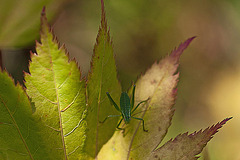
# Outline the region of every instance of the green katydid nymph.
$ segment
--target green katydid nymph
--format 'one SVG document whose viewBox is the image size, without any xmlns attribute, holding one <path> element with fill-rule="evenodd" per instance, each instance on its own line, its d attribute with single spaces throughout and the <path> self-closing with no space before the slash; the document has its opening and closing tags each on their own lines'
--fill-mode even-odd
<svg viewBox="0 0 240 160">
<path fill-rule="evenodd" d="M 121 115 L 111 115 L 107 116 L 102 122 L 99 123 L 104 123 L 108 118 L 113 117 L 122 117 L 118 124 L 116 128 L 121 130 L 125 130 L 124 129 L 119 127 L 123 119 L 126 125 L 127 124 L 130 122 L 131 118 L 142 121 L 143 127 L 143 131 L 147 132 L 148 130 L 145 129 L 144 124 L 144 120 L 141 118 L 133 117 L 132 115 L 133 113 L 140 105 L 141 104 L 148 101 L 148 99 L 137 104 L 137 105 L 134 109 L 135 92 L 135 88 L 136 86 L 134 84 L 133 88 L 131 100 L 131 102 L 130 104 L 130 99 L 127 93 L 126 92 L 122 92 L 121 94 L 120 101 L 120 107 L 118 107 L 118 106 L 112 98 L 108 92 L 106 93 L 108 98 L 109 99 L 111 104 L 115 107 L 115 109 L 121 113 Z"/>
</svg>

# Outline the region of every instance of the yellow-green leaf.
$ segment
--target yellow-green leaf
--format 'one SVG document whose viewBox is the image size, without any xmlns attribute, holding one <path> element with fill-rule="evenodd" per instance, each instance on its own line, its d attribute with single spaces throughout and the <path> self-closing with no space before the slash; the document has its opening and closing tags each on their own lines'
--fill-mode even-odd
<svg viewBox="0 0 240 160">
<path fill-rule="evenodd" d="M 137 120 L 131 119 L 130 124 L 126 125 L 123 123 L 122 127 L 126 128 L 125 133 L 119 132 L 115 132 L 114 136 L 110 140 L 104 147 L 99 154 L 99 159 L 106 159 L 107 154 L 110 160 L 116 158 L 125 160 L 130 159 L 144 160 L 150 155 L 153 150 L 157 147 L 164 137 L 171 123 L 172 116 L 174 111 L 172 107 L 175 101 L 176 93 L 176 87 L 178 80 L 179 74 L 174 74 L 177 70 L 178 65 L 180 56 L 194 38 L 194 37 L 189 39 L 172 52 L 171 54 L 159 62 L 152 65 L 152 67 L 146 71 L 146 73 L 137 81 L 136 85 L 135 104 L 146 99 L 150 98 L 147 103 L 140 106 L 134 113 L 134 117 L 143 118 L 145 122 L 145 127 L 149 132 L 144 132 L 142 128 L 142 122 Z"/>
<path fill-rule="evenodd" d="M 0 133 L 0 159 L 4 160 L 7 159 L 17 159 L 21 160 L 38 159 L 41 157 L 41 159 L 48 159 L 51 157 L 51 153 L 47 150 L 46 151 L 45 144 L 41 142 L 43 141 L 41 134 L 41 130 L 42 128 L 41 124 L 37 123 L 38 121 L 32 114 L 32 110 L 30 102 L 27 96 L 22 87 L 18 84 L 15 86 L 13 81 L 8 75 L 5 71 L 0 73 Z"/>
<path fill-rule="evenodd" d="M 87 85 L 88 113 L 87 120 L 88 128 L 87 132 L 86 151 L 91 157 L 95 157 L 100 149 L 107 141 L 113 134 L 116 128 L 117 123 L 118 119 L 114 118 L 108 120 L 102 124 L 98 122 L 103 120 L 109 115 L 114 115 L 119 114 L 113 106 L 111 106 L 109 101 L 106 95 L 106 91 L 110 93 L 114 100 L 119 101 L 119 97 L 121 93 L 121 88 L 119 83 L 117 79 L 116 65 L 114 59 L 112 41 L 111 41 L 104 10 L 103 1 L 102 2 L 102 10 L 101 25 L 99 29 L 98 34 L 94 48 L 94 54 L 92 58 L 91 68 L 91 72 L 89 73 Z"/>
<path fill-rule="evenodd" d="M 36 111 L 33 114 L 43 123 L 44 127 L 42 132 L 43 142 L 46 146 L 48 151 L 52 154 L 52 159 L 75 159 L 80 156 L 84 156 L 83 150 L 85 143 L 86 136 L 85 138 L 86 123 L 84 119 L 86 106 L 85 97 L 85 81 L 80 80 L 81 74 L 75 61 L 70 61 L 66 55 L 67 52 L 63 46 L 59 47 L 59 44 L 53 35 L 48 24 L 44 10 L 43 10 L 41 18 L 41 43 L 37 43 L 36 50 L 38 53 L 32 56 L 32 61 L 29 66 L 30 74 L 25 76 L 27 91 L 27 93 L 35 104 Z"/>
</svg>

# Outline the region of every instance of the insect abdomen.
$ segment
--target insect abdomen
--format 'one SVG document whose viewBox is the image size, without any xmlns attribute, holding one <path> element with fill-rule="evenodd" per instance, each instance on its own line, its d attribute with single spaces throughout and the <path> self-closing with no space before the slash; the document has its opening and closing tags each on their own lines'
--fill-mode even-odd
<svg viewBox="0 0 240 160">
<path fill-rule="evenodd" d="M 124 121 L 127 123 L 129 123 L 131 115 L 131 112 L 130 99 L 126 92 L 122 92 L 120 99 L 120 106 L 123 117 L 124 117 Z"/>
</svg>

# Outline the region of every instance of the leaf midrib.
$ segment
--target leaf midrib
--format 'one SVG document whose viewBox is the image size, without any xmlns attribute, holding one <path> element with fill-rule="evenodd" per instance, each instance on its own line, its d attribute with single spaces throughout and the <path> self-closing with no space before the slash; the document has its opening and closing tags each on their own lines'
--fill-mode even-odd
<svg viewBox="0 0 240 160">
<path fill-rule="evenodd" d="M 103 27 L 104 26 L 100 26 L 103 28 L 101 28 L 103 33 L 104 39 L 104 50 L 101 63 L 100 82 L 99 86 L 100 86 L 99 94 L 98 99 L 98 106 L 97 119 L 97 123 L 96 127 L 97 125 L 96 134 L 96 144 L 95 153 L 95 157 L 97 156 L 98 150 L 98 139 L 99 127 L 98 123 L 99 119 L 100 108 L 101 94 L 102 88 L 103 72 L 104 64 L 103 66 L 104 59 L 105 55 L 104 57 L 106 43 L 105 42 L 105 36 L 104 31 L 105 31 Z"/>
<path fill-rule="evenodd" d="M 59 125 L 61 134 L 62 144 L 64 152 L 65 160 L 69 159 L 67 157 L 67 156 L 65 144 L 63 132 L 62 122 L 61 111 L 60 106 L 58 93 L 58 89 L 56 85 L 56 78 L 54 70 L 54 64 L 51 53 L 52 53 L 51 51 L 51 47 L 48 45 L 51 43 L 53 43 L 53 45 L 57 45 L 55 44 L 54 43 L 54 42 L 50 40 L 50 43 L 48 40 L 47 46 L 46 44 L 48 50 L 48 54 L 49 52 L 51 56 L 50 56 L 52 63 L 51 62 L 52 66 L 52 69 L 54 82 L 56 94 L 57 100 L 58 111 L 59 117 Z M 58 48 L 59 50 L 59 47 Z"/>
</svg>

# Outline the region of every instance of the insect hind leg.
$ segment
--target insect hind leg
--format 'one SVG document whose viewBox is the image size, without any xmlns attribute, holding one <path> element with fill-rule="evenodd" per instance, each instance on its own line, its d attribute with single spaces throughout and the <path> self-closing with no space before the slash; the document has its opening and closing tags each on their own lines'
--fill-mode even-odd
<svg viewBox="0 0 240 160">
<path fill-rule="evenodd" d="M 120 130 L 124 130 L 126 129 L 122 128 L 119 127 L 123 119 L 123 117 L 119 122 L 116 128 Z"/>
<path fill-rule="evenodd" d="M 132 117 L 131 115 L 131 118 L 133 118 L 137 120 L 141 120 L 143 124 L 143 131 L 147 132 L 149 131 L 145 129 L 144 124 L 144 120 L 142 118 Z"/>
</svg>

